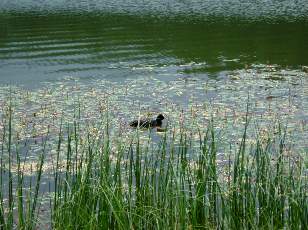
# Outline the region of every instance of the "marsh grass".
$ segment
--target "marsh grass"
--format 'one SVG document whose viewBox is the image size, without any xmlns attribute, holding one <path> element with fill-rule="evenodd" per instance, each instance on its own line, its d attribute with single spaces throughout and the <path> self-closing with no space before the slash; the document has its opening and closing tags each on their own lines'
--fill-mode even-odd
<svg viewBox="0 0 308 230">
<path fill-rule="evenodd" d="M 105 131 L 99 139 L 92 135 L 89 128 L 84 132 L 80 132 L 80 109 L 74 122 L 60 125 L 53 164 L 53 176 L 50 183 L 54 189 L 50 193 L 49 209 L 47 226 L 56 229 L 203 229 L 306 229 L 308 224 L 307 179 L 304 160 L 299 156 L 287 154 L 284 129 L 279 125 L 279 133 L 269 135 L 266 141 L 258 136 L 253 144 L 247 144 L 247 129 L 249 125 L 249 118 L 247 113 L 239 148 L 231 153 L 227 162 L 222 166 L 217 166 L 218 142 L 213 125 L 214 119 L 207 125 L 205 132 L 200 132 L 197 149 L 192 143 L 193 141 L 183 124 L 177 133 L 173 127 L 168 127 L 168 131 L 163 134 L 158 145 L 152 145 L 150 135 L 144 143 L 140 136 L 142 130 L 135 130 L 129 142 L 121 141 L 121 136 L 115 141 L 111 140 L 108 111 L 102 116 L 97 127 Z M 40 217 L 39 204 L 44 195 L 40 190 L 41 180 L 44 173 L 43 167 L 49 150 L 46 146 L 48 136 L 41 141 L 42 148 L 37 160 L 35 182 L 25 185 L 23 166 L 27 159 L 22 160 L 18 149 L 19 143 L 14 138 L 12 102 L 10 102 L 2 136 L 0 210 L 1 229 L 29 229 L 42 228 Z M 17 174 L 13 176 L 12 167 L 13 162 L 17 162 Z M 64 154 L 65 165 L 61 165 L 61 158 Z M 4 154 L 8 154 L 8 167 L 4 164 L 7 158 Z M 7 184 L 3 185 L 7 177 Z"/>
</svg>

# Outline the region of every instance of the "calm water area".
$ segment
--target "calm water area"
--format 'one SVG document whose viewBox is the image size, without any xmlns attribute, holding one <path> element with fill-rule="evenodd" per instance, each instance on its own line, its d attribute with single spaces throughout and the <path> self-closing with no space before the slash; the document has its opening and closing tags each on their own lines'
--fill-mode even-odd
<svg viewBox="0 0 308 230">
<path fill-rule="evenodd" d="M 119 1 L 91 0 L 81 1 L 61 0 L 49 1 L 19 0 L 0 0 L 0 84 L 17 84 L 30 88 L 37 87 L 43 82 L 51 82 L 69 76 L 87 80 L 92 79 L 106 79 L 120 82 L 127 78 L 142 78 L 154 75 L 163 80 L 169 80 L 175 77 L 188 77 L 196 75 L 206 78 L 211 77 L 216 78 L 223 77 L 226 71 L 244 68 L 253 64 L 275 64 L 287 68 L 298 68 L 302 65 L 308 65 L 308 5 L 306 0 L 277 1 L 273 0 L 251 1 L 227 0 L 220 1 L 182 0 L 123 0 Z"/>
</svg>

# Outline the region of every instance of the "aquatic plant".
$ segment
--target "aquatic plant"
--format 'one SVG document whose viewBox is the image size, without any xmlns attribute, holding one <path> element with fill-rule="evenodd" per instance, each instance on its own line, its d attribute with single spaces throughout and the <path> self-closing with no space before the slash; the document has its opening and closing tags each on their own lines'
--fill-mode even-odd
<svg viewBox="0 0 308 230">
<path fill-rule="evenodd" d="M 1 146 L 0 199 L 0 224 L 3 229 L 66 228 L 117 229 L 138 228 L 155 229 L 159 228 L 258 229 L 304 229 L 307 225 L 308 204 L 307 199 L 307 150 L 302 144 L 305 137 L 305 125 L 297 126 L 299 115 L 293 109 L 296 103 L 287 97 L 270 99 L 289 103 L 289 125 L 277 102 L 276 108 L 270 100 L 254 100 L 258 95 L 252 95 L 246 107 L 231 109 L 233 105 L 227 106 L 228 97 L 223 97 L 221 102 L 193 100 L 193 93 L 184 107 L 175 103 L 189 87 L 198 89 L 195 83 L 179 81 L 173 83 L 155 82 L 160 87 L 148 92 L 156 93 L 155 102 L 145 95 L 134 96 L 133 90 L 138 93 L 146 88 L 153 89 L 152 80 L 138 83 L 131 90 L 124 85 L 117 86 L 104 81 L 96 88 L 74 82 L 67 84 L 62 82 L 52 87 L 30 92 L 12 87 L 8 88 L 2 87 L 0 101 L 1 105 L 0 142 Z M 133 117 L 138 117 L 140 113 L 153 117 L 163 111 L 168 121 L 164 132 L 158 133 L 153 130 L 130 129 L 127 122 Z M 208 81 L 199 91 L 217 90 Z M 148 103 L 152 105 L 160 102 L 159 109 L 149 110 Z M 163 90 L 169 90 L 170 98 L 163 94 Z M 258 108 L 254 103 L 265 104 Z M 303 134 L 302 139 L 298 138 L 299 134 Z M 138 97 L 143 97 L 144 103 Z M 132 113 L 131 108 L 137 108 Z"/>
<path fill-rule="evenodd" d="M 208 125 L 204 136 L 200 135 L 198 148 L 194 148 L 186 128 L 182 126 L 179 132 L 174 129 L 164 133 L 158 145 L 152 145 L 151 135 L 144 142 L 140 137 L 139 129 L 132 135 L 129 143 L 117 139 L 114 147 L 111 144 L 107 111 L 102 122 L 103 135 L 98 139 L 90 128 L 84 135 L 78 131 L 78 121 L 72 125 L 68 124 L 60 130 L 54 162 L 53 176 L 49 183 L 53 188 L 49 195 L 50 203 L 41 204 L 50 208 L 49 219 L 47 224 L 56 229 L 70 228 L 145 228 L 149 229 L 164 228 L 242 228 L 246 229 L 263 228 L 304 228 L 307 224 L 307 175 L 304 175 L 304 160 L 299 156 L 289 154 L 286 150 L 285 133 L 281 127 L 276 135 L 271 133 L 265 141 L 258 138 L 255 144 L 247 144 L 248 114 L 244 128 L 244 132 L 238 150 L 228 154 L 229 158 L 222 166 L 218 166 L 218 142 L 212 120 Z M 38 192 L 42 176 L 46 147 L 47 136 L 42 143 L 42 152 L 37 159 L 36 182 L 34 188 L 30 180 L 28 192 L 24 191 L 26 186 L 22 168 L 26 161 L 21 161 L 19 152 L 16 151 L 18 169 L 16 186 L 11 172 L 13 155 L 9 155 L 9 177 L 8 200 L 4 199 L 4 192 L 8 187 L 1 187 L 1 226 L 7 229 L 13 228 L 17 223 L 19 229 L 31 229 L 42 224 L 38 217 L 42 215 L 37 207 L 37 202 L 44 194 Z M 8 124 L 9 127 L 3 138 L 8 140 L 7 146 L 9 154 L 14 145 L 12 141 L 12 113 L 10 108 Z M 13 219 L 16 204 L 18 208 L 18 217 Z M 1 181 L 6 177 L 2 164 Z M 60 151 L 66 157 L 61 164 Z M 179 142 L 175 141 L 178 135 Z"/>
</svg>

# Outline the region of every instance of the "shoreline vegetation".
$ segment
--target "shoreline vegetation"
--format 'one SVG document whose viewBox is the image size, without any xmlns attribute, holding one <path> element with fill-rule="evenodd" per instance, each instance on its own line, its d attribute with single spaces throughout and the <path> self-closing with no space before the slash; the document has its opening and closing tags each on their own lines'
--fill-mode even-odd
<svg viewBox="0 0 308 230">
<path fill-rule="evenodd" d="M 247 86 L 252 98 L 239 101 L 232 98 L 217 96 L 219 102 L 216 107 L 188 100 L 186 109 L 172 104 L 165 95 L 171 91 L 150 91 L 161 108 L 152 112 L 143 108 L 140 102 L 133 105 L 129 99 L 145 89 L 159 90 L 164 87 L 175 91 L 176 96 L 182 101 L 187 89 L 192 88 L 197 91 L 198 82 L 193 79 L 185 79 L 182 89 L 177 81 L 166 86 L 161 82 L 155 82 L 156 88 L 149 82 L 130 82 L 129 87 L 109 87 L 105 82 L 97 86 L 102 92 L 90 87 L 85 90 L 78 84 L 66 85 L 61 83 L 55 88 L 49 87 L 39 91 L 20 91 L 12 87 L 1 92 L 0 151 L 1 156 L 0 187 L 0 224 L 2 229 L 74 229 L 78 228 L 93 229 L 306 229 L 308 212 L 307 187 L 307 149 L 303 146 L 299 135 L 293 133 L 301 131 L 305 139 L 306 125 L 297 120 L 295 106 L 303 96 L 297 91 L 297 97 L 292 96 L 293 88 L 288 89 L 289 94 L 278 97 L 275 89 L 282 92 L 278 86 L 271 88 L 271 98 L 260 101 L 252 85 Z M 128 128 L 128 120 L 144 115 L 150 117 L 162 112 L 168 121 L 164 124 L 164 132 Z M 264 75 L 265 80 L 257 79 L 262 87 L 256 89 L 261 95 L 270 81 L 276 84 L 278 79 L 266 79 L 276 74 L 285 79 L 281 84 L 299 87 L 298 81 L 304 82 L 303 78 L 288 79 L 288 73 L 281 75 L 275 71 Z M 232 88 L 250 76 L 250 71 L 229 76 L 234 85 L 229 84 L 235 97 L 240 92 Z M 218 90 L 207 81 L 200 90 L 220 95 Z M 238 110 L 229 109 L 222 99 L 232 101 Z M 242 90 L 242 96 L 248 96 L 247 91 Z M 230 92 L 223 88 L 222 92 Z M 252 75 L 257 78 L 262 75 Z"/>
<path fill-rule="evenodd" d="M 22 159 L 18 150 L 20 143 L 14 143 L 12 128 L 12 110 L 10 106 L 6 125 L 7 129 L 3 134 L 1 165 L 0 221 L 2 229 L 33 229 L 46 226 L 58 229 L 73 229 L 77 228 L 96 229 L 163 229 L 167 228 L 184 229 L 202 228 L 211 229 L 283 229 L 305 229 L 307 225 L 307 175 L 305 175 L 305 163 L 302 157 L 289 154 L 286 147 L 284 130 L 279 125 L 277 134 L 270 134 L 267 139 L 257 138 L 255 144 L 247 144 L 246 133 L 249 121 L 248 112 L 246 117 L 243 134 L 238 150 L 229 154 L 229 162 L 222 166 L 217 165 L 217 147 L 219 143 L 215 138 L 214 128 L 210 123 L 204 136 L 200 136 L 198 149 L 194 149 L 184 127 L 177 134 L 172 130 L 172 136 L 165 132 L 156 148 L 152 146 L 150 138 L 142 145 L 138 129 L 130 143 L 118 142 L 114 149 L 109 138 L 108 117 L 104 126 L 104 137 L 98 139 L 89 131 L 84 137 L 78 134 L 78 122 L 73 125 L 62 125 L 59 132 L 50 185 L 54 190 L 47 195 L 39 192 L 46 159 L 48 134 L 41 143 L 42 149 L 36 159 L 36 169 L 32 169 L 36 179 L 27 187 L 24 180 L 25 176 L 23 171 L 26 161 Z M 41 203 L 46 195 L 49 203 L 45 203 L 47 223 L 42 222 Z M 65 146 L 64 154 L 66 158 L 61 166 L 60 151 Z M 3 161 L 5 150 L 9 154 L 7 167 Z M 13 164 L 17 164 L 17 173 L 11 171 Z M 8 183 L 4 187 L 3 179 L 8 176 Z M 187 155 L 192 152 L 195 156 L 194 160 Z M 176 134 L 180 141 L 176 144 Z M 3 197 L 7 194 L 8 198 Z"/>
</svg>

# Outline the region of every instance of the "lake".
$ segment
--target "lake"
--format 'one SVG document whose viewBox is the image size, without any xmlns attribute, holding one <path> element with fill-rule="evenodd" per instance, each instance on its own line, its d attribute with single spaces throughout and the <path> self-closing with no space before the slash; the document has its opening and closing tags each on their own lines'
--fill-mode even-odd
<svg viewBox="0 0 308 230">
<path fill-rule="evenodd" d="M 277 118 L 291 129 L 297 148 L 307 149 L 307 136 L 308 92 L 307 70 L 308 60 L 308 7 L 305 1 L 249 1 L 245 2 L 229 0 L 221 1 L 159 1 L 141 1 L 137 0 L 109 2 L 110 1 L 70 1 L 66 0 L 44 1 L 22 0 L 24 1 L 0 1 L 0 102 L 3 108 L 7 105 L 9 86 L 16 85 L 16 99 L 21 106 L 17 108 L 20 117 L 29 117 L 33 114 L 38 114 L 44 104 L 49 104 L 53 114 L 60 111 L 72 112 L 71 107 L 61 100 L 65 94 L 72 105 L 78 100 L 83 100 L 85 112 L 92 114 L 92 119 L 98 119 L 97 102 L 105 100 L 106 93 L 115 100 L 111 104 L 115 119 L 125 123 L 137 116 L 139 111 L 143 114 L 165 113 L 171 121 L 176 121 L 179 111 L 189 112 L 195 108 L 208 119 L 210 114 L 215 114 L 216 120 L 223 120 L 229 116 L 232 125 L 226 127 L 225 141 L 235 140 L 236 132 L 240 135 L 242 131 L 241 121 L 234 127 L 234 121 L 245 114 L 247 102 L 251 104 L 250 109 L 257 122 L 266 127 Z M 51 125 L 50 121 L 39 121 L 39 125 Z M 34 96 L 30 99 L 24 94 L 28 95 L 28 89 Z M 74 118 L 67 114 L 67 121 Z M 94 92 L 94 97 L 86 96 Z M 27 104 L 26 99 L 32 102 Z"/>
<path fill-rule="evenodd" d="M 40 114 L 45 104 L 44 120 L 35 117 L 36 129 L 27 127 L 23 134 L 25 139 L 42 134 L 48 125 L 58 127 L 60 120 L 54 121 L 54 114 L 65 111 L 66 122 L 73 122 L 72 106 L 81 101 L 86 119 L 98 120 L 100 104 L 106 102 L 106 94 L 115 120 L 115 127 L 119 128 L 119 123 L 126 123 L 142 114 L 164 113 L 175 124 L 181 110 L 188 114 L 194 110 L 199 117 L 198 123 L 201 129 L 212 114 L 216 117 L 218 129 L 225 129 L 223 137 L 226 143 L 235 142 L 242 132 L 242 118 L 246 112 L 246 103 L 250 105 L 249 109 L 259 128 L 269 130 L 269 126 L 278 121 L 287 126 L 294 146 L 302 152 L 307 150 L 308 94 L 307 68 L 308 62 L 308 7 L 305 1 L 249 1 L 245 2 L 228 0 L 218 2 L 214 1 L 141 1 L 137 0 L 109 2 L 110 1 L 70 1 L 66 0 L 42 1 L 22 0 L 24 1 L 0 1 L 0 103 L 3 108 L 7 105 L 10 87 L 16 85 L 15 94 L 18 114 L 16 123 L 22 127 L 22 118 L 32 124 L 33 114 Z M 5 115 L 4 108 L 0 115 Z"/>
<path fill-rule="evenodd" d="M 308 8 L 305 0 L 293 1 L 248 1 L 244 2 L 231 0 L 218 1 L 190 1 L 180 0 L 164 1 L 160 0 L 148 1 L 131 0 L 127 1 L 75 1 L 62 0 L 52 1 L 35 1 L 31 0 L 13 1 L 2 0 L 0 4 L 0 83 L 7 83 L 23 85 L 29 88 L 38 87 L 42 82 L 59 80 L 67 75 L 87 80 L 92 79 L 106 79 L 116 81 L 122 81 L 128 77 L 141 78 L 154 75 L 164 80 L 174 79 L 174 77 L 188 77 L 197 75 L 206 78 L 212 77 L 217 79 L 224 76 L 226 71 L 244 68 L 253 64 L 277 64 L 284 68 L 298 68 L 302 65 L 308 65 L 307 51 L 308 47 Z"/>
<path fill-rule="evenodd" d="M 17 104 L 16 126 L 24 127 L 22 122 L 32 124 L 34 118 L 36 126 L 25 127 L 23 139 L 40 136 L 45 132 L 46 125 L 58 127 L 60 120 L 53 115 L 64 111 L 67 123 L 74 120 L 72 108 L 78 100 L 83 106 L 84 119 L 99 120 L 99 108 L 108 98 L 115 122 L 115 127 L 139 116 L 139 111 L 144 114 L 164 113 L 175 125 L 181 110 L 188 114 L 192 111 L 198 115 L 199 129 L 204 127 L 213 115 L 217 121 L 217 129 L 225 129 L 221 138 L 227 143 L 234 143 L 241 135 L 243 127 L 241 119 L 246 112 L 246 103 L 250 105 L 249 109 L 260 129 L 269 130 L 269 126 L 278 121 L 288 126 L 291 141 L 300 152 L 307 150 L 308 94 L 307 68 L 308 62 L 308 7 L 305 1 L 250 1 L 244 2 L 231 0 L 219 1 L 141 1 L 137 0 L 109 2 L 110 1 L 70 1 L 66 0 L 42 1 L 22 0 L 24 1 L 0 1 L 0 103 L 3 108 L 7 105 L 10 86 L 16 85 L 14 96 Z M 42 114 L 41 118 L 32 115 Z M 4 108 L 0 116 L 5 114 Z M 253 138 L 253 127 L 251 133 Z"/>
<path fill-rule="evenodd" d="M 198 217 L 200 198 L 198 194 L 193 195 L 183 203 L 179 197 L 198 192 L 201 188 L 200 181 L 208 181 L 209 193 L 216 196 L 204 195 L 204 207 L 217 207 L 218 213 L 214 220 L 223 218 L 228 227 L 232 220 L 234 191 L 238 192 L 238 182 L 234 179 L 234 189 L 229 182 L 236 172 L 241 157 L 240 169 L 244 193 L 237 202 L 245 207 L 251 201 L 249 214 L 243 223 L 258 223 L 259 214 L 250 219 L 251 213 L 261 213 L 263 200 L 276 201 L 282 212 L 268 210 L 264 215 L 267 224 L 286 215 L 283 226 L 291 228 L 305 219 L 292 209 L 299 204 L 298 210 L 304 210 L 305 190 L 298 189 L 304 187 L 307 177 L 308 123 L 308 0 L 279 1 L 275 0 L 246 1 L 238 0 L 121 0 L 117 1 L 95 0 L 0 0 L 0 144 L 1 148 L 0 211 L 4 210 L 4 218 L 15 227 L 22 226 L 22 209 L 23 205 L 30 223 L 44 223 L 47 230 L 55 223 L 62 227 L 62 220 L 51 214 L 68 215 L 66 210 L 84 210 L 91 199 L 95 200 L 92 210 L 98 210 L 97 201 L 106 196 L 118 194 L 117 188 L 108 195 L 104 192 L 119 182 L 124 193 L 130 185 L 129 196 L 124 195 L 123 204 L 131 209 L 131 201 L 137 200 L 131 194 L 140 181 L 139 166 L 145 177 L 146 189 L 161 185 L 153 190 L 153 207 L 143 213 L 149 213 L 172 204 L 170 213 L 174 212 L 174 196 L 182 205 L 182 215 L 194 213 L 185 209 L 192 203 L 197 214 L 183 218 L 183 225 L 191 216 Z M 162 129 L 140 130 L 129 127 L 129 121 L 142 117 L 154 119 L 161 112 L 165 117 Z M 91 184 L 95 195 L 82 192 L 84 181 Z M 85 201 L 80 205 L 74 201 L 76 194 L 85 195 Z M 169 197 L 164 205 L 157 208 L 156 204 L 166 193 Z M 103 222 L 111 221 L 111 228 L 116 228 L 110 211 Z M 78 204 L 73 208 L 61 209 L 56 200 L 62 204 Z M 111 177 L 106 188 L 98 187 L 105 177 Z M 156 192 L 170 184 L 169 192 L 175 189 L 179 193 Z M 259 200 L 259 193 L 268 190 L 269 198 Z M 217 180 L 226 190 L 218 191 L 221 198 L 217 198 Z M 99 219 L 102 212 L 90 214 L 90 220 Z M 73 214 L 67 219 L 82 220 L 88 220 Z M 226 206 L 221 206 L 223 198 L 228 201 Z M 216 203 L 211 206 L 207 202 L 210 198 Z M 39 199 L 40 207 L 36 207 L 36 195 Z M 140 217 L 139 209 L 133 216 Z M 260 171 L 263 183 L 258 181 Z M 260 221 L 259 228 L 267 226 Z M 227 215 L 218 214 L 226 209 Z M 238 212 L 235 208 L 234 216 L 239 217 Z M 33 216 L 37 210 L 38 220 Z M 144 202 L 143 207 L 152 207 Z M 142 221 L 135 226 L 144 226 Z M 262 162 L 257 158 L 263 154 Z M 181 226 L 174 222 L 172 226 Z M 147 217 L 152 221 L 157 218 Z M 186 228 L 194 226 L 189 223 Z M 196 200 L 191 202 L 194 195 Z"/>
</svg>

